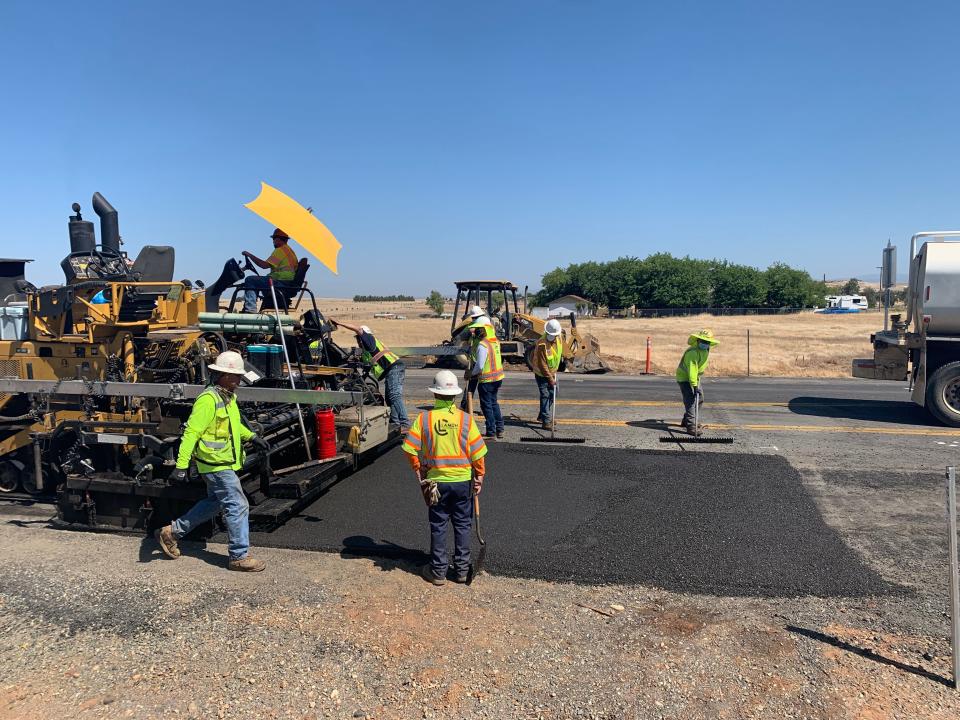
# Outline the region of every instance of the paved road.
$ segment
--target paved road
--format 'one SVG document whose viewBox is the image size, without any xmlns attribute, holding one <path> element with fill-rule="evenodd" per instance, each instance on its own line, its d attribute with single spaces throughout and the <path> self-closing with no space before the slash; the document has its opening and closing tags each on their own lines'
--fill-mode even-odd
<svg viewBox="0 0 960 720">
<path fill-rule="evenodd" d="M 846 379 L 718 379 L 706 378 L 703 420 L 715 434 L 732 436 L 736 442 L 731 446 L 710 445 L 709 451 L 782 455 L 797 467 L 871 467 L 875 469 L 924 472 L 939 469 L 960 459 L 960 429 L 940 426 L 911 401 L 903 383 Z M 617 447 L 660 449 L 670 447 L 658 441 L 682 414 L 677 384 L 669 377 L 561 375 L 558 432 L 587 437 L 590 444 Z M 537 414 L 536 386 L 528 372 L 508 373 L 501 394 L 501 405 L 510 425 L 507 432 L 509 441 L 531 433 L 530 424 Z M 434 371 L 413 368 L 407 372 L 406 393 L 411 405 L 427 406 L 429 394 L 425 390 Z M 685 444 L 673 446 L 679 452 L 708 447 Z"/>
</svg>

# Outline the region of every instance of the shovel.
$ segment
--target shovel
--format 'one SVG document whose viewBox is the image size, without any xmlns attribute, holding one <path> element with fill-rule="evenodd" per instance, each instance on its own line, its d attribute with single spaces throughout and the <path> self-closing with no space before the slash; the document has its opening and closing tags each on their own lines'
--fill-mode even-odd
<svg viewBox="0 0 960 720">
<path fill-rule="evenodd" d="M 479 544 L 479 549 L 472 561 L 468 571 L 466 585 L 471 585 L 476 577 L 481 571 L 485 557 L 486 551 L 486 544 L 482 532 L 480 522 L 480 510 L 479 497 L 476 493 L 472 493 L 472 497 L 474 510 L 474 526 Z"/>
</svg>

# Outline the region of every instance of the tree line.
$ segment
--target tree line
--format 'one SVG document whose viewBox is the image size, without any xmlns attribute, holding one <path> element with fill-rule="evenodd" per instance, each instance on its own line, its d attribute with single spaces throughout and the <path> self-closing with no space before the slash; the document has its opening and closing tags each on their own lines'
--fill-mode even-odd
<svg viewBox="0 0 960 720">
<path fill-rule="evenodd" d="M 355 295 L 353 298 L 353 302 L 411 302 L 415 300 L 414 296 L 404 295 Z"/>
<path fill-rule="evenodd" d="M 536 305 L 545 305 L 555 298 L 570 294 L 577 295 L 607 308 L 695 308 L 722 307 L 726 308 L 795 307 L 823 306 L 829 292 L 825 283 L 815 280 L 805 271 L 793 268 L 783 263 L 776 263 L 763 270 L 754 267 L 717 260 L 703 260 L 686 257 L 674 257 L 668 253 L 657 253 L 644 258 L 622 257 L 612 261 L 579 263 L 552 270 L 542 276 L 542 289 L 535 297 Z"/>
</svg>

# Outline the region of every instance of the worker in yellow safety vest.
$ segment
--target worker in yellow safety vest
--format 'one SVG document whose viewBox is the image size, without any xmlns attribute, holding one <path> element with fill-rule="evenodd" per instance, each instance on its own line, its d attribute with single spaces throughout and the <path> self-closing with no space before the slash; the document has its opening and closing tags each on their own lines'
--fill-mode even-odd
<svg viewBox="0 0 960 720">
<path fill-rule="evenodd" d="M 384 396 L 390 409 L 390 422 L 399 426 L 404 431 L 410 426 L 403 399 L 403 386 L 405 378 L 405 366 L 398 356 L 381 343 L 373 334 L 368 326 L 355 327 L 331 318 L 330 322 L 335 326 L 349 330 L 355 334 L 362 361 L 371 368 L 370 372 L 378 382 L 382 380 L 384 384 Z"/>
<path fill-rule="evenodd" d="M 538 419 L 544 429 L 551 430 L 553 425 L 553 408 L 557 376 L 562 358 L 562 329 L 560 323 L 555 319 L 551 319 L 545 325 L 545 331 L 535 345 L 532 360 L 532 366 L 539 393 L 540 405 Z"/>
<path fill-rule="evenodd" d="M 472 365 L 465 374 L 465 380 L 476 379 L 481 408 L 485 421 L 485 439 L 504 438 L 504 423 L 498 400 L 498 393 L 505 375 L 502 360 L 499 340 L 489 318 L 484 316 L 477 319 L 472 327 L 476 345 L 472 360 Z"/>
<path fill-rule="evenodd" d="M 465 374 L 464 378 L 467 383 L 467 387 L 460 404 L 460 408 L 465 411 L 468 409 L 468 396 L 471 397 L 477 392 L 479 378 L 470 376 L 469 371 L 472 367 L 475 361 L 476 355 L 476 351 L 480 338 L 484 336 L 478 334 L 475 338 L 474 331 L 481 319 L 486 317 L 485 311 L 476 304 L 469 309 L 469 315 L 471 319 L 471 323 L 466 327 L 470 338 L 470 349 L 468 353 L 468 374 Z"/>
<path fill-rule="evenodd" d="M 700 430 L 695 419 L 695 404 L 703 404 L 702 378 L 708 363 L 710 349 L 718 344 L 710 329 L 704 329 L 689 336 L 688 341 L 688 348 L 683 354 L 676 371 L 675 376 L 681 390 L 684 407 L 684 413 L 681 424 L 692 435 L 700 435 Z"/>
<path fill-rule="evenodd" d="M 473 417 L 455 407 L 455 398 L 462 392 L 453 373 L 447 369 L 435 374 L 433 385 L 428 388 L 434 395 L 434 408 L 417 415 L 405 438 L 402 447 L 417 477 L 428 511 L 431 534 L 431 561 L 423 567 L 423 578 L 435 585 L 444 585 L 449 563 L 446 538 L 447 524 L 452 522 L 454 533 L 453 580 L 459 583 L 467 582 L 470 563 L 470 540 L 473 518 L 473 494 L 479 494 L 484 482 L 486 446 Z"/>
<path fill-rule="evenodd" d="M 243 467 L 245 455 L 242 443 L 251 441 L 261 452 L 268 453 L 268 445 L 243 424 L 237 404 L 235 392 L 245 371 L 244 361 L 238 352 L 224 351 L 209 368 L 214 373 L 214 383 L 203 391 L 196 399 L 181 440 L 175 469 L 171 476 L 173 482 L 186 482 L 191 460 L 195 461 L 198 472 L 206 483 L 208 495 L 197 503 L 185 514 L 157 531 L 157 539 L 164 553 L 175 559 L 181 556 L 177 540 L 222 511 L 228 534 L 229 570 L 252 572 L 263 571 L 265 563 L 249 556 L 249 505 L 236 471 Z"/>
<path fill-rule="evenodd" d="M 270 271 L 267 276 L 250 275 L 245 278 L 243 287 L 245 291 L 244 298 L 244 313 L 255 313 L 257 309 L 257 300 L 258 292 L 269 289 L 269 279 L 273 280 L 275 284 L 284 284 L 294 280 L 298 263 L 297 256 L 289 245 L 289 237 L 283 230 L 276 228 L 271 236 L 273 243 L 274 249 L 266 261 L 245 250 L 241 253 L 257 266 Z"/>
</svg>

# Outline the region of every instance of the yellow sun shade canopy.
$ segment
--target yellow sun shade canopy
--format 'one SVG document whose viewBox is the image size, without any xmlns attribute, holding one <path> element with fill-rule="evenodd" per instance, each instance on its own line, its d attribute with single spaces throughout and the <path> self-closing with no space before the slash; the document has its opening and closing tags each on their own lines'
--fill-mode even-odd
<svg viewBox="0 0 960 720">
<path fill-rule="evenodd" d="M 260 194 L 250 203 L 244 204 L 247 208 L 268 222 L 282 230 L 334 273 L 338 274 L 337 257 L 342 246 L 329 229 L 306 208 L 282 192 L 262 181 Z"/>
</svg>

